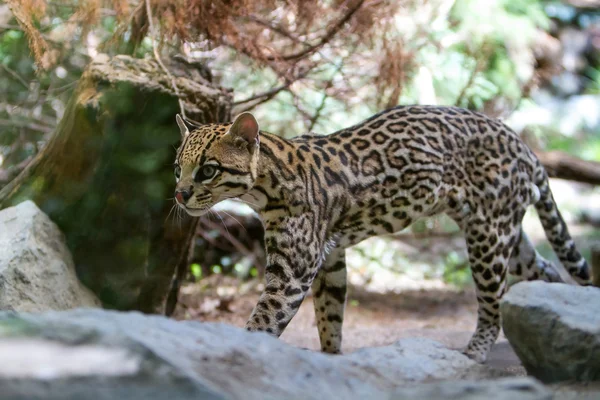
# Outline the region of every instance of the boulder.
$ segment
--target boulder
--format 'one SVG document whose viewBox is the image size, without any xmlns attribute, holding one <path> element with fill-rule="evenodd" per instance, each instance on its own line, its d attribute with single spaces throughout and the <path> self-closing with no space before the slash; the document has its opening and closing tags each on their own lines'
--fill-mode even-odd
<svg viewBox="0 0 600 400">
<path fill-rule="evenodd" d="M 502 324 L 505 335 L 529 374 L 545 382 L 554 382 L 567 380 L 586 381 L 600 381 L 600 289 L 595 287 L 584 287 L 572 285 L 535 281 L 519 283 L 513 286 L 503 298 L 501 304 Z"/>
<path fill-rule="evenodd" d="M 495 380 L 439 382 L 413 386 L 396 390 L 388 400 L 408 400 L 416 399 L 439 400 L 513 400 L 517 399 L 522 400 L 551 400 L 554 396 L 543 385 L 529 378 L 521 377 L 513 377 Z"/>
<path fill-rule="evenodd" d="M 56 225 L 31 201 L 26 201 L 16 206 L 0 210 L 0 310 L 11 310 L 33 312 L 51 310 L 62 310 L 80 307 L 100 307 L 100 301 L 77 280 L 73 261 L 62 234 Z"/>
<path fill-rule="evenodd" d="M 498 376 L 497 372 L 435 342 L 427 339 L 406 339 L 389 346 L 361 350 L 347 355 L 331 355 L 296 348 L 264 333 L 252 333 L 229 325 L 191 321 L 174 321 L 161 316 L 92 309 L 82 309 L 40 314 L 0 312 L 0 392 L 8 399 L 185 399 L 406 399 L 423 398 L 409 395 L 417 382 L 469 378 L 480 383 L 462 383 L 453 390 L 451 384 L 422 388 L 435 399 L 450 393 L 483 393 L 483 379 Z M 547 393 L 532 380 L 495 387 L 510 400 L 542 398 Z"/>
</svg>

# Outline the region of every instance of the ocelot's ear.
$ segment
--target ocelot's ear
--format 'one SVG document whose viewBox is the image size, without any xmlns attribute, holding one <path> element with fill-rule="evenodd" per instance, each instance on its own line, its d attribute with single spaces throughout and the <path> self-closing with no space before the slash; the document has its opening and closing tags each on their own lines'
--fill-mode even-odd
<svg viewBox="0 0 600 400">
<path fill-rule="evenodd" d="M 184 138 L 190 133 L 185 123 L 179 114 L 177 114 L 176 117 L 176 122 L 180 129 L 182 139 Z"/>
<path fill-rule="evenodd" d="M 259 126 L 254 116 L 248 112 L 244 112 L 237 117 L 228 131 L 233 137 L 235 143 L 244 143 L 250 151 L 259 143 Z M 244 142 L 240 141 L 243 139 Z"/>
</svg>

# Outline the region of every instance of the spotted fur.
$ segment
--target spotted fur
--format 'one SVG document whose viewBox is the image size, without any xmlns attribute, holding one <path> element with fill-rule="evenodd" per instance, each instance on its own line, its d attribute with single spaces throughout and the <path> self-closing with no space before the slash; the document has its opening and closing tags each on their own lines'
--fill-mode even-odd
<svg viewBox="0 0 600 400">
<path fill-rule="evenodd" d="M 225 198 L 238 197 L 252 204 L 264 222 L 267 256 L 266 287 L 246 326 L 251 331 L 264 331 L 279 336 L 296 313 L 308 290 L 312 287 L 319 335 L 323 352 L 336 353 L 341 351 L 342 325 L 346 295 L 346 269 L 344 249 L 371 236 L 398 232 L 420 217 L 445 213 L 455 220 L 465 234 L 479 307 L 476 331 L 463 352 L 482 363 L 500 332 L 499 300 L 507 288 L 507 271 L 523 279 L 561 280 L 557 267 L 537 254 L 520 226 L 528 205 L 535 205 L 549 241 L 567 271 L 580 284 L 590 284 L 588 265 L 577 250 L 552 197 L 546 172 L 530 149 L 503 123 L 478 113 L 454 107 L 401 106 L 380 113 L 356 125 L 327 136 L 306 135 L 290 140 L 259 131 L 257 122 L 248 112 L 239 116 L 233 124 L 204 125 L 190 133 L 182 124 L 183 142 L 177 154 L 176 166 L 181 176 L 177 186 L 177 200 L 189 214 L 198 215 Z M 207 179 L 206 172 L 213 172 L 211 165 L 218 170 Z"/>
</svg>

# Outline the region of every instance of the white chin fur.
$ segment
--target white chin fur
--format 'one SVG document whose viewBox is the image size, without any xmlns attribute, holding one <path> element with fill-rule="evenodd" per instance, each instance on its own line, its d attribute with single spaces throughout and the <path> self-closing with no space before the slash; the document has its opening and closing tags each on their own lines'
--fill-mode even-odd
<svg viewBox="0 0 600 400">
<path fill-rule="evenodd" d="M 198 217 L 204 215 L 207 211 L 207 209 L 195 209 L 189 208 L 181 204 L 178 205 L 190 216 Z"/>
</svg>

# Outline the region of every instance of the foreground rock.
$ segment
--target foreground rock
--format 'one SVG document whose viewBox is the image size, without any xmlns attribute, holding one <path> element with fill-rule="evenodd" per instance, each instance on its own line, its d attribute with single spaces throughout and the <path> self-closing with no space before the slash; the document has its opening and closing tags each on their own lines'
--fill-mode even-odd
<svg viewBox="0 0 600 400">
<path fill-rule="evenodd" d="M 334 356 L 295 348 L 263 333 L 250 333 L 232 326 L 188 321 L 179 322 L 156 316 L 90 309 L 40 314 L 0 314 L 0 393 L 11 399 L 224 399 L 382 399 L 447 398 L 448 393 L 461 394 L 482 393 L 483 379 L 497 376 L 498 372 L 475 363 L 458 352 L 447 349 L 437 342 L 424 339 L 407 339 L 385 347 L 364 349 L 348 355 Z M 505 399 L 546 399 L 548 393 L 531 379 L 514 384 L 495 386 Z M 415 382 L 469 378 L 482 384 L 466 383 L 456 387 L 451 383 L 423 387 L 427 397 L 412 397 Z M 412 389 L 403 393 L 403 385 Z"/>
<path fill-rule="evenodd" d="M 534 400 L 550 400 L 554 397 L 540 384 L 528 378 L 505 378 L 493 381 L 491 380 L 475 381 L 457 381 L 433 383 L 413 386 L 396 390 L 389 399 L 392 400 L 414 400 L 418 399 L 453 400 L 511 400 L 516 399 L 523 400 L 527 399 Z"/>
<path fill-rule="evenodd" d="M 589 381 L 600 381 L 600 288 L 584 287 L 555 283 L 551 284 L 537 281 L 519 283 L 512 287 L 504 297 L 501 306 L 503 330 L 508 340 L 529 374 L 547 382 L 553 382 L 566 380 Z"/>
<path fill-rule="evenodd" d="M 100 302 L 92 293 L 80 283 L 76 276 L 73 261 L 64 241 L 64 237 L 55 224 L 30 200 L 0 211 L 0 310 L 32 311 L 61 310 L 79 307 L 100 307 Z"/>
</svg>

